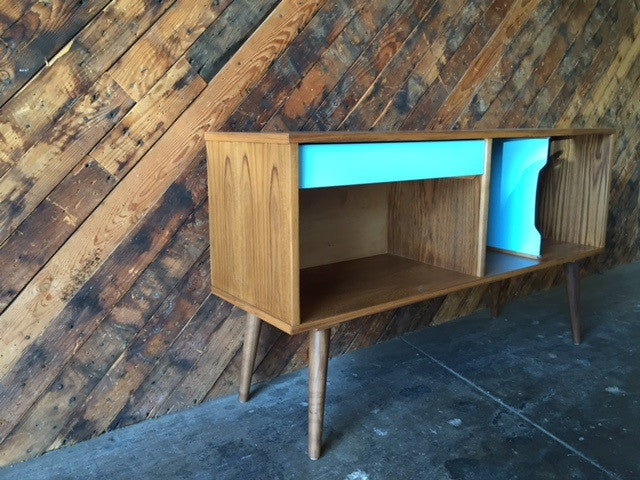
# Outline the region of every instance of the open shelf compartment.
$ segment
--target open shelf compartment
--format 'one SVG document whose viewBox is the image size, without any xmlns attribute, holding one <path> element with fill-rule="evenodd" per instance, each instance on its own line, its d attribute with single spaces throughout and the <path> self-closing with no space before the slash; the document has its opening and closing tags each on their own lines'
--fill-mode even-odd
<svg viewBox="0 0 640 480">
<path fill-rule="evenodd" d="M 450 288 L 478 279 L 484 270 L 484 219 L 481 214 L 483 175 L 451 178 L 299 190 L 300 260 L 300 310 L 301 326 L 345 320 L 411 303 L 428 295 L 443 294 Z"/>
<path fill-rule="evenodd" d="M 523 273 L 588 257 L 603 251 L 606 216 L 606 198 L 610 139 L 607 134 L 572 137 L 492 140 L 491 159 L 486 165 L 491 175 L 309 190 L 300 190 L 300 236 L 301 274 L 300 278 L 301 326 L 324 325 L 382 311 L 445 294 L 459 289 L 507 278 L 517 272 Z M 484 201 L 488 203 L 486 218 L 481 214 Z"/>
<path fill-rule="evenodd" d="M 558 242 L 544 241 L 543 255 L 538 259 L 529 258 L 497 251 L 488 251 L 487 256 L 487 271 L 485 276 L 479 277 L 465 274 L 392 254 L 384 254 L 302 269 L 300 279 L 301 311 L 302 321 L 299 329 L 321 328 L 362 316 L 380 312 L 447 294 L 462 289 L 480 285 L 511 277 L 517 272 L 521 274 L 589 257 L 602 252 L 603 248 Z"/>
</svg>

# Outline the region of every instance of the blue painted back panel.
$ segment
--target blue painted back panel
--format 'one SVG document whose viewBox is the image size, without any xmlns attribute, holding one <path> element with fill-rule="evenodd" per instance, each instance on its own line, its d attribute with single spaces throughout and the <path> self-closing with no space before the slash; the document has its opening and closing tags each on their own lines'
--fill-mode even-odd
<svg viewBox="0 0 640 480">
<path fill-rule="evenodd" d="M 547 162 L 549 146 L 549 138 L 538 138 L 534 139 L 516 139 L 494 140 L 492 154 L 487 244 L 496 248 L 532 256 L 539 256 L 541 252 L 541 236 L 535 226 L 536 193 L 539 173 Z"/>
<path fill-rule="evenodd" d="M 484 173 L 484 164 L 485 144 L 484 140 L 464 140 L 456 141 L 357 143 L 323 144 L 307 144 L 299 146 L 299 185 L 300 189 L 390 182 L 452 177 L 480 175 Z"/>
</svg>

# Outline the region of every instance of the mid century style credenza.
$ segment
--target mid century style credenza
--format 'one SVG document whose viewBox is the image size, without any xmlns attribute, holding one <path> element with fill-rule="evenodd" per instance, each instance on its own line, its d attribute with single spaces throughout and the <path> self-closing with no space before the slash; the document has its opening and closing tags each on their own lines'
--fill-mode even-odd
<svg viewBox="0 0 640 480">
<path fill-rule="evenodd" d="M 212 292 L 248 312 L 240 385 L 240 401 L 247 401 L 262 320 L 289 334 L 309 332 L 309 457 L 320 457 L 330 328 L 353 319 L 555 265 L 566 264 L 571 324 L 575 344 L 580 342 L 578 271 L 575 261 L 604 252 L 613 132 L 607 129 L 587 130 L 522 130 L 382 133 L 376 132 L 209 133 L 205 135 L 208 160 Z"/>
</svg>

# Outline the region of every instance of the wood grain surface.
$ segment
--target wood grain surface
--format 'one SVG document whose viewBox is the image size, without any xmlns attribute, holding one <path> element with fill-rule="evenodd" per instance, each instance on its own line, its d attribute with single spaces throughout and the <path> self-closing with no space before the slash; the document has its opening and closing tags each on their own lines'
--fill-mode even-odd
<svg viewBox="0 0 640 480">
<path fill-rule="evenodd" d="M 539 204 L 537 210 L 537 223 L 543 236 L 564 242 L 577 243 L 601 247 L 605 245 L 611 166 L 609 160 L 611 138 L 607 136 L 591 135 L 584 137 L 553 140 L 550 144 L 550 161 L 541 174 L 540 183 Z"/>
<path fill-rule="evenodd" d="M 45 2 L 0 0 L 0 265 L 11 274 L 0 277 L 0 465 L 8 464 L 127 425 L 237 390 L 245 313 L 209 294 L 208 210 L 203 131 L 272 132 L 275 143 L 283 137 L 277 131 L 308 131 L 299 136 L 310 142 L 331 141 L 322 130 L 361 131 L 360 142 L 375 137 L 375 131 L 411 131 L 400 135 L 404 140 L 435 127 L 450 131 L 468 129 L 613 127 L 618 134 L 610 147 L 614 159 L 607 217 L 606 254 L 578 265 L 588 272 L 639 259 L 640 209 L 640 12 L 637 2 L 606 0 L 533 1 L 303 0 L 261 1 L 118 0 L 83 2 L 52 0 Z M 338 355 L 427 325 L 443 322 L 483 307 L 486 287 L 481 285 L 444 297 L 359 319 L 332 331 L 331 355 Z M 289 337 L 264 324 L 256 356 L 255 382 L 307 366 L 306 336 Z M 556 267 L 496 283 L 499 302 L 564 282 L 563 270 Z M 508 259 L 488 251 L 486 266 L 498 275 Z M 572 158 L 605 146 L 591 143 L 569 149 Z M 577 232 L 580 237 L 601 242 L 604 231 Z M 602 212 L 586 199 L 584 214 L 600 216 Z"/>
<path fill-rule="evenodd" d="M 389 252 L 440 267 L 458 271 L 470 275 L 478 276 L 483 274 L 479 267 L 483 262 L 485 240 L 480 238 L 485 219 L 480 208 L 483 204 L 482 191 L 483 180 L 482 176 L 465 178 L 449 178 L 430 181 L 397 182 L 392 189 L 389 217 Z"/>
<path fill-rule="evenodd" d="M 384 184 L 342 188 L 327 188 L 300 190 L 299 194 L 300 236 L 300 268 L 303 268 L 379 254 L 388 252 L 388 243 L 389 186 Z"/>
<path fill-rule="evenodd" d="M 243 300 L 243 305 L 248 304 L 291 325 L 299 323 L 298 165 L 297 149 L 289 145 L 208 141 L 207 146 L 211 245 L 212 285 L 215 290 Z"/>
</svg>

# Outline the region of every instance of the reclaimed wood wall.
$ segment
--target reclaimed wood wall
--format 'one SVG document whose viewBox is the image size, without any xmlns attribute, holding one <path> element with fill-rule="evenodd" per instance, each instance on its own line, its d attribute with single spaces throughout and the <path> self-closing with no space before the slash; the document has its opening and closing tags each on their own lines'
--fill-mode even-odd
<svg viewBox="0 0 640 480">
<path fill-rule="evenodd" d="M 637 259 L 640 255 L 638 158 L 640 150 L 640 0 L 252 0 L 0 0 L 0 450 L 0 465 L 8 464 L 127 425 L 235 391 L 244 321 L 241 312 L 210 295 L 203 132 L 207 130 L 364 130 L 611 126 L 618 129 L 608 237 L 608 254 L 583 266 L 589 272 Z M 480 288 L 350 323 L 333 331 L 332 356 L 482 308 L 490 291 L 502 301 L 561 281 L 560 271 L 555 269 L 486 288 Z M 256 380 L 264 380 L 306 365 L 306 337 L 287 337 L 265 326 L 260 347 Z"/>
</svg>

